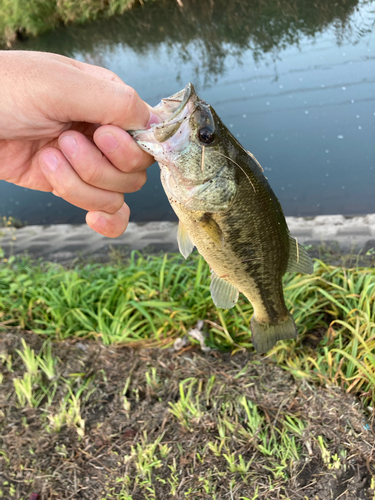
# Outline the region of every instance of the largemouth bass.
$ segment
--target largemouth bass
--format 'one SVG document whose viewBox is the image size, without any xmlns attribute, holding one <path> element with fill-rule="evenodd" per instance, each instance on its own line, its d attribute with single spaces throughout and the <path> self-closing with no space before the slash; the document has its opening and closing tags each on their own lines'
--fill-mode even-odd
<svg viewBox="0 0 375 500">
<path fill-rule="evenodd" d="M 195 246 L 211 268 L 211 295 L 216 306 L 220 308 L 232 308 L 237 301 L 240 291 L 251 301 L 254 311 L 250 324 L 253 344 L 257 351 L 263 353 L 273 347 L 278 340 L 296 338 L 297 332 L 294 321 L 285 304 L 282 283 L 282 278 L 286 271 L 311 273 L 313 269 L 312 261 L 303 248 L 290 235 L 281 206 L 263 173 L 263 169 L 252 154 L 244 149 L 222 122 L 212 107 L 196 95 L 193 85 L 189 83 L 184 89 L 170 97 L 163 99 L 153 110 L 163 121 L 145 130 L 130 131 L 131 135 L 143 150 L 155 157 L 161 167 L 161 180 L 170 203 L 179 219 L 177 240 L 182 254 L 186 259 Z"/>
</svg>

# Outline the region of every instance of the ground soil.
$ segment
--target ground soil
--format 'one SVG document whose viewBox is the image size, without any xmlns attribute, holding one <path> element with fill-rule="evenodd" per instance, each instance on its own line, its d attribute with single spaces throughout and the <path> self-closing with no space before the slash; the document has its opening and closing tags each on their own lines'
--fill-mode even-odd
<svg viewBox="0 0 375 500">
<path fill-rule="evenodd" d="M 13 379 L 24 374 L 24 366 L 14 350 L 21 349 L 21 337 L 38 352 L 46 339 L 29 332 L 9 331 L 0 333 L 3 355 L 1 397 L 1 460 L 0 487 L 4 498 L 31 500 L 62 499 L 106 499 L 112 498 L 142 500 L 147 498 L 162 499 L 211 498 L 235 500 L 261 498 L 273 500 L 278 498 L 327 500 L 332 499 L 353 500 L 374 498 L 374 429 L 370 413 L 362 408 L 358 400 L 335 387 L 318 387 L 301 380 L 297 381 L 270 361 L 244 351 L 234 354 L 211 351 L 203 354 L 196 345 L 176 353 L 170 350 L 140 350 L 102 345 L 96 341 L 78 340 L 53 343 L 52 353 L 58 358 L 59 381 L 75 380 L 76 386 L 71 385 L 73 391 L 85 382 L 85 391 L 81 393 L 81 415 L 85 422 L 84 436 L 80 437 L 74 428 L 63 426 L 59 432 L 48 431 L 44 400 L 37 408 L 20 408 L 15 395 Z M 206 443 L 218 435 L 218 426 L 223 416 L 223 408 L 233 407 L 232 421 L 237 419 L 235 402 L 242 394 L 255 403 L 267 423 L 276 428 L 282 416 L 294 414 L 308 423 L 301 439 L 300 459 L 289 464 L 283 477 L 277 479 L 269 467 L 268 458 L 259 453 L 251 441 L 245 443 L 236 437 L 236 429 L 228 440 L 231 451 L 253 461 L 247 474 L 229 473 L 226 459 L 204 450 Z M 207 405 L 202 418 L 187 423 L 185 427 L 170 413 L 169 404 L 180 399 L 179 383 L 192 376 L 203 386 L 215 375 L 214 401 L 222 403 Z M 149 496 L 137 479 L 141 474 L 132 461 L 125 461 L 141 443 L 145 443 L 145 435 L 150 442 L 162 436 L 161 442 L 169 447 L 168 454 L 152 472 L 156 494 Z M 66 385 L 60 381 L 49 412 L 58 412 Z M 176 463 L 177 491 L 172 496 L 169 482 L 172 464 Z M 318 436 L 322 436 L 327 444 L 330 459 L 326 462 L 318 445 Z M 146 378 L 155 369 L 161 382 L 154 389 Z M 204 492 L 203 480 L 214 485 L 215 494 Z M 125 477 L 132 496 L 121 496 Z M 127 397 L 132 409 L 124 409 L 123 392 Z M 7 368 L 5 361 L 12 354 L 12 371 Z M 124 392 L 124 383 L 129 376 L 131 381 Z"/>
</svg>

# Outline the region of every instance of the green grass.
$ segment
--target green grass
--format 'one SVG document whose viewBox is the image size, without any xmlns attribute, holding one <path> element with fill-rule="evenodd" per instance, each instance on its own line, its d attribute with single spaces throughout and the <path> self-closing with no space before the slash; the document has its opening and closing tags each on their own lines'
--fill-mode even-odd
<svg viewBox="0 0 375 500">
<path fill-rule="evenodd" d="M 63 0 L 59 1 L 53 0 L 0 0 L 0 38 L 11 40 L 14 33 L 20 30 L 27 34 L 37 35 L 54 28 L 60 24 L 67 24 L 71 22 L 81 23 L 89 20 L 93 20 L 102 15 L 109 17 L 117 14 L 121 14 L 134 5 L 137 0 Z"/>
<path fill-rule="evenodd" d="M 202 258 L 196 255 L 184 261 L 180 255 L 168 254 L 163 257 L 151 256 L 145 257 L 134 251 L 127 263 L 78 265 L 70 269 L 52 263 L 36 262 L 28 258 L 3 258 L 0 267 L 0 328 L 19 327 L 58 341 L 72 337 L 98 337 L 106 345 L 114 343 L 143 347 L 171 346 L 176 338 L 182 336 L 200 320 L 204 320 L 207 346 L 222 350 L 252 349 L 249 322 L 253 308 L 243 296 L 232 310 L 215 309 L 209 291 L 210 275 L 208 267 Z M 297 341 L 280 342 L 267 354 L 296 377 L 328 384 L 340 385 L 344 390 L 361 395 L 369 403 L 374 403 L 375 367 L 375 268 L 348 269 L 326 265 L 317 260 L 313 275 L 287 275 L 285 279 L 285 294 L 287 305 L 293 314 L 300 334 Z M 53 380 L 53 365 L 46 350 L 45 358 L 37 365 Z M 147 378 L 150 388 L 159 384 L 155 374 L 150 372 Z M 24 350 L 25 363 L 32 364 L 32 354 Z M 192 415 L 199 414 L 199 408 L 193 407 L 189 410 Z M 193 387 L 187 386 L 181 391 L 192 391 Z M 28 376 L 34 376 L 32 370 L 28 368 Z M 175 412 L 184 410 L 176 407 Z"/>
</svg>

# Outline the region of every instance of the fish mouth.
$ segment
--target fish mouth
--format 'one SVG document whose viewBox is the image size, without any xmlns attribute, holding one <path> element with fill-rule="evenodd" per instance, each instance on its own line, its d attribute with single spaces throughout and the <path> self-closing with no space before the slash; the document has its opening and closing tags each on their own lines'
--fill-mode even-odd
<svg viewBox="0 0 375 500">
<path fill-rule="evenodd" d="M 192 83 L 188 83 L 185 88 L 167 98 L 163 98 L 159 104 L 153 108 L 154 113 L 163 121 L 157 124 L 153 124 L 147 129 L 137 130 L 128 132 L 139 145 L 143 149 L 148 152 L 158 153 L 158 148 L 157 144 L 164 143 L 174 135 L 180 127 L 190 116 L 194 108 L 197 98 L 194 87 Z"/>
<path fill-rule="evenodd" d="M 164 124 L 167 124 L 174 120 L 181 112 L 185 107 L 192 96 L 196 96 L 195 90 L 193 84 L 189 82 L 183 89 L 169 97 L 162 99 L 160 104 L 157 105 L 154 109 L 156 114 L 163 119 L 163 123 L 155 126 L 155 128 L 158 128 Z"/>
</svg>

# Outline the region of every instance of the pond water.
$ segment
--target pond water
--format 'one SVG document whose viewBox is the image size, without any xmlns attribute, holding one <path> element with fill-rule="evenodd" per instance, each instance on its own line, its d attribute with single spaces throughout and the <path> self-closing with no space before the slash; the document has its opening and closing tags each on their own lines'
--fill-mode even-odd
<svg viewBox="0 0 375 500">
<path fill-rule="evenodd" d="M 163 97 L 173 94 L 189 81 L 193 82 L 199 95 L 212 105 L 243 146 L 252 152 L 264 168 L 267 176 L 287 215 L 310 216 L 339 213 L 351 215 L 375 212 L 375 38 L 373 32 L 375 20 L 375 2 L 316 0 L 263 0 L 218 0 L 210 2 L 191 0 L 181 9 L 174 0 L 137 7 L 120 17 L 60 29 L 35 39 L 18 44 L 15 49 L 52 51 L 111 69 L 136 90 L 144 100 L 155 106 Z M 13 216 L 28 224 L 79 223 L 84 222 L 84 212 L 49 193 L 34 192 L 0 181 L 0 215 Z M 148 181 L 140 192 L 125 196 L 134 221 L 171 220 L 175 218 L 160 184 L 158 167 L 155 163 L 149 170 Z"/>
</svg>

